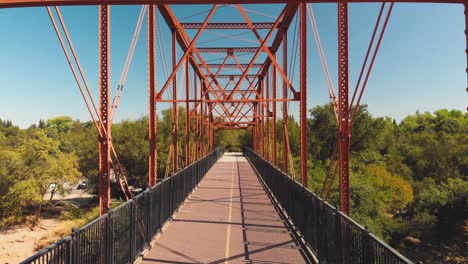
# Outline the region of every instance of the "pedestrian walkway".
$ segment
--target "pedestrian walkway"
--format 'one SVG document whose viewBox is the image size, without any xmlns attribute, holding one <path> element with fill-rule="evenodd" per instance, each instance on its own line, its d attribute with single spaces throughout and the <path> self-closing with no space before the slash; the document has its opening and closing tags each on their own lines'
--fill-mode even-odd
<svg viewBox="0 0 468 264">
<path fill-rule="evenodd" d="M 163 233 L 143 259 L 142 263 L 176 263 L 180 264 L 195 263 L 257 263 L 261 264 L 274 263 L 305 263 L 301 248 L 292 236 L 276 210 L 250 164 L 240 153 L 227 153 L 212 167 L 199 186 L 192 194 Z"/>
</svg>

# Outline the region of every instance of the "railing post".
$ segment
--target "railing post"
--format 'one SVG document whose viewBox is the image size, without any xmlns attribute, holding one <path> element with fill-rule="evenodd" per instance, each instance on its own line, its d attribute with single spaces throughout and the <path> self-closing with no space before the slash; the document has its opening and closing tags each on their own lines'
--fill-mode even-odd
<svg viewBox="0 0 468 264">
<path fill-rule="evenodd" d="M 114 212 L 110 211 L 108 213 L 107 222 L 106 220 L 107 226 L 106 245 L 107 249 L 106 254 L 107 254 L 106 258 L 106 262 L 110 264 L 114 263 L 114 259 L 113 258 L 115 250 L 113 240 L 114 242 L 113 235 L 113 213 Z"/>
<path fill-rule="evenodd" d="M 369 230 L 367 226 L 365 226 L 365 232 L 363 236 L 362 237 L 362 246 L 363 262 L 366 263 L 374 263 L 373 256 L 373 250 L 371 250 L 370 239 L 370 234 Z"/>
<path fill-rule="evenodd" d="M 135 202 L 134 200 L 130 200 L 130 247 L 130 258 L 131 262 L 134 262 L 135 261 L 136 251 L 136 226 L 135 221 L 136 217 Z"/>
<path fill-rule="evenodd" d="M 70 249 L 68 255 L 69 253 L 69 263 L 74 264 L 78 263 L 77 262 L 76 257 L 76 251 L 75 247 L 76 241 L 75 243 L 76 237 L 76 229 L 72 227 L 71 232 Z"/>
<path fill-rule="evenodd" d="M 145 246 L 148 246 L 151 242 L 152 238 L 151 233 L 152 235 L 152 229 L 151 225 L 152 221 L 152 210 L 153 212 L 152 202 L 151 189 L 149 188 L 148 187 L 146 191 L 144 194 L 144 202 L 146 198 L 146 220 L 147 220 L 145 225 L 146 229 L 146 242 Z"/>
</svg>

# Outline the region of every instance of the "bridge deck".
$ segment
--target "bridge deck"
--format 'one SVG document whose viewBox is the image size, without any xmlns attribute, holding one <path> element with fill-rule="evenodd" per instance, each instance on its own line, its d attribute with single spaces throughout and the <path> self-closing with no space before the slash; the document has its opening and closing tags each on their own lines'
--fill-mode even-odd
<svg viewBox="0 0 468 264">
<path fill-rule="evenodd" d="M 211 169 L 199 186 L 186 202 L 153 247 L 143 259 L 142 263 L 207 263 L 305 263 L 301 249 L 286 227 L 254 172 L 249 162 L 241 154 L 225 154 Z"/>
</svg>

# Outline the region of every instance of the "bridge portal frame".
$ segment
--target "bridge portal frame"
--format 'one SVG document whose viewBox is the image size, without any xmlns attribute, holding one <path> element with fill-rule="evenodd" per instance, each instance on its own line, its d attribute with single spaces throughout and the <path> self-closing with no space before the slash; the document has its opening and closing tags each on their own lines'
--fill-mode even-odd
<svg viewBox="0 0 468 264">
<path fill-rule="evenodd" d="M 273 133 L 276 133 L 276 104 L 282 100 L 276 98 L 276 76 L 278 72 L 283 79 L 283 134 L 287 134 L 287 109 L 286 104 L 288 100 L 300 102 L 301 146 L 301 183 L 307 187 L 307 172 L 306 107 L 307 95 L 306 90 L 307 60 L 305 55 L 307 51 L 306 42 L 307 27 L 306 16 L 306 3 L 338 3 L 338 36 L 339 92 L 338 115 L 339 129 L 338 133 L 340 180 L 340 208 L 345 214 L 350 214 L 349 165 L 350 117 L 348 73 L 348 22 L 347 7 L 349 3 L 381 3 L 386 1 L 380 0 L 261 0 L 254 3 L 271 4 L 286 4 L 285 10 L 275 23 L 260 26 L 264 29 L 270 29 L 270 33 L 277 28 L 277 33 L 270 48 L 264 44 L 268 38 L 262 39 L 256 32 L 255 26 L 239 5 L 252 3 L 252 0 L 115 0 L 3 0 L 0 4 L 0 8 L 76 5 L 99 5 L 99 69 L 100 83 L 99 118 L 102 123 L 99 132 L 100 203 L 102 214 L 109 210 L 110 195 L 109 188 L 112 142 L 109 116 L 110 42 L 110 5 L 128 5 L 145 4 L 149 5 L 148 33 L 150 37 L 148 41 L 149 116 L 150 120 L 149 125 L 150 152 L 149 163 L 149 186 L 156 185 L 156 102 L 168 102 L 161 97 L 171 81 L 173 82 L 173 112 L 178 113 L 176 105 L 179 101 L 176 92 L 176 71 L 185 60 L 187 67 L 185 73 L 188 80 L 188 63 L 194 70 L 194 87 L 200 82 L 200 96 L 196 95 L 190 99 L 187 79 L 185 105 L 194 102 L 193 110 L 187 109 L 187 119 L 197 119 L 195 131 L 199 131 L 193 157 L 199 157 L 213 149 L 215 131 L 222 129 L 248 129 L 259 137 L 259 127 L 267 124 L 270 116 L 269 105 L 273 103 Z M 204 61 L 200 53 L 211 51 L 207 48 L 199 52 L 194 44 L 199 35 L 207 26 L 213 28 L 231 28 L 235 27 L 250 28 L 259 40 L 260 46 L 255 53 L 267 53 L 267 58 L 255 76 L 258 83 L 249 82 L 249 95 L 243 94 L 240 100 L 233 98 L 252 67 L 257 67 L 253 60 L 247 65 L 235 65 L 243 72 L 234 88 L 227 95 L 226 88 L 221 87 L 216 77 L 224 67 L 232 67 L 223 64 L 217 66 L 218 70 L 215 75 L 210 71 L 211 66 Z M 160 93 L 156 91 L 154 6 L 156 5 L 166 22 L 173 30 L 173 43 L 177 42 L 185 53 L 177 65 L 174 44 L 172 53 L 173 71 Z M 246 21 L 241 24 L 228 24 L 208 25 L 210 14 L 204 23 L 189 25 L 179 23 L 168 6 L 184 4 L 214 4 L 213 14 L 218 4 L 237 4 Z M 298 8 L 300 12 L 300 38 L 301 64 L 300 89 L 296 92 L 287 76 L 287 52 L 283 52 L 283 68 L 276 59 L 276 52 L 280 46 L 287 47 L 287 30 Z M 465 51 L 468 56 L 468 0 L 395 0 L 394 3 L 432 3 L 463 4 L 465 8 L 465 31 L 467 47 Z M 277 146 L 276 136 L 273 134 L 273 155 L 270 155 L 270 147 L 263 148 L 262 154 L 268 159 L 273 159 L 273 163 L 277 164 L 276 150 Z M 177 172 L 178 160 L 176 135 L 172 143 L 174 150 L 173 167 Z M 247 113 L 242 111 L 246 106 L 255 113 L 259 112 L 257 116 L 253 115 L 252 123 L 246 124 Z M 290 151 L 283 145 L 283 169 L 288 172 L 287 156 Z M 214 112 L 224 115 L 228 123 L 214 123 Z M 196 37 L 191 41 L 184 29 L 191 28 L 199 30 Z M 258 153 L 260 144 L 266 144 L 263 137 L 262 141 L 255 140 L 254 148 Z M 204 144 L 203 134 L 208 129 L 208 141 Z M 272 82 L 262 81 L 271 72 Z M 287 99 L 288 87 L 293 93 L 293 98 Z M 179 130 L 176 113 L 174 131 Z M 185 144 L 190 145 L 190 138 L 187 134 Z M 272 99 L 267 95 L 272 88 Z M 232 104 L 230 108 L 225 107 L 226 102 Z M 185 154 L 191 155 L 189 147 Z M 186 163 L 190 162 L 190 157 L 186 157 Z M 186 128 L 185 133 L 189 133 L 190 129 Z M 288 141 L 286 136 L 282 142 Z M 251 95 L 257 97 L 252 100 Z"/>
</svg>

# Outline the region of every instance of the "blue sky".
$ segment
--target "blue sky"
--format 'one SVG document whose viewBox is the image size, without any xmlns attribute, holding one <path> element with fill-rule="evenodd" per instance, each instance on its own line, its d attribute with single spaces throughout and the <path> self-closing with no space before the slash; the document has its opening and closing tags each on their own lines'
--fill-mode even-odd
<svg viewBox="0 0 468 264">
<path fill-rule="evenodd" d="M 432 111 L 441 108 L 465 110 L 468 102 L 465 90 L 467 85 L 463 5 L 411 4 L 396 4 L 363 99 L 373 116 L 391 116 L 398 120 L 417 111 Z M 51 24 L 45 8 L 23 8 L 19 9 L 0 9 L 0 94 L 0 118 L 12 120 L 15 124 L 26 127 L 40 119 L 46 119 L 65 114 L 84 121 L 90 119 Z M 98 67 L 97 6 L 82 7 L 62 7 L 62 12 L 87 78 L 97 99 Z M 120 120 L 140 117 L 147 114 L 147 92 L 146 23 L 144 23 L 116 119 Z M 379 4 L 350 4 L 350 86 L 354 88 L 378 12 Z M 139 12 L 140 6 L 113 6 L 111 18 L 111 62 L 112 96 L 117 85 Z M 316 4 L 314 10 L 323 45 L 334 83 L 337 84 L 337 59 L 336 4 Z M 308 39 L 308 108 L 327 102 L 328 96 L 311 29 L 309 24 Z M 229 6 L 219 9 L 212 21 L 241 21 L 237 10 Z M 172 8 L 178 17 L 182 18 L 206 9 L 210 6 L 176 6 Z M 280 12 L 282 5 L 264 6 L 246 4 L 246 8 L 274 16 Z M 158 52 L 157 84 L 160 88 L 165 80 L 161 61 L 164 57 Z M 162 29 L 166 53 L 170 55 L 170 34 L 164 23 Z M 205 46 L 230 46 L 235 39 L 199 44 Z M 219 38 L 215 33 L 203 33 L 199 43 Z M 253 19 L 261 21 L 272 21 L 272 18 L 250 13 Z M 293 33 L 295 21 L 290 28 L 290 53 L 292 54 Z M 223 58 L 209 54 L 207 60 L 222 59 L 211 63 L 220 63 Z M 204 14 L 196 17 L 183 19 L 183 22 L 203 19 Z M 253 34 L 245 34 L 240 37 L 253 40 Z M 298 70 L 295 71 L 294 84 L 298 79 Z M 294 114 L 297 108 L 292 104 L 291 109 Z M 222 34 L 238 33 L 217 31 Z M 157 108 L 162 109 L 166 105 L 161 105 Z M 249 62 L 242 58 L 243 63 Z"/>
</svg>

